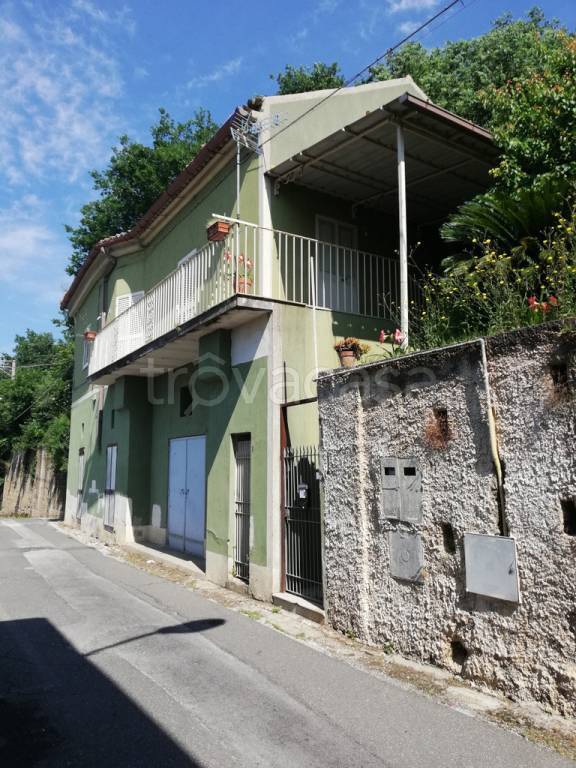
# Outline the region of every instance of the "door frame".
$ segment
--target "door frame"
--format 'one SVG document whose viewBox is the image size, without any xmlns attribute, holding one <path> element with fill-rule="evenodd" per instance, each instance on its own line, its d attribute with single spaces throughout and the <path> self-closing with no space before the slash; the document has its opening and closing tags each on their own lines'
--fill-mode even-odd
<svg viewBox="0 0 576 768">
<path fill-rule="evenodd" d="M 106 465 L 104 491 L 104 508 L 103 521 L 104 527 L 110 530 L 115 530 L 116 514 L 116 503 L 117 481 L 118 459 L 118 443 L 111 443 L 106 445 Z M 108 457 L 110 449 L 114 449 L 114 486 L 113 493 L 109 495 L 108 480 Z M 106 522 L 106 508 L 108 503 L 108 499 L 112 494 L 114 501 L 112 524 Z"/>
<path fill-rule="evenodd" d="M 344 226 L 349 228 L 354 232 L 353 243 L 350 249 L 357 250 L 358 248 L 358 225 L 349 223 L 343 220 L 317 213 L 315 215 L 315 239 L 321 242 L 326 242 L 319 239 L 319 229 L 320 221 L 323 220 L 335 225 L 336 227 L 336 234 L 338 226 Z M 341 245 L 339 242 L 329 243 L 338 247 L 348 247 Z"/>
<path fill-rule="evenodd" d="M 170 490 L 170 449 L 172 441 L 188 440 L 198 438 L 204 438 L 205 442 L 205 459 L 207 452 L 206 448 L 208 435 L 205 432 L 199 434 L 185 435 L 174 437 L 169 437 L 167 441 L 168 464 L 168 468 L 166 492 L 166 541 L 168 545 L 169 532 Z M 203 553 L 202 558 L 206 560 L 206 536 L 207 526 L 208 494 L 207 476 L 206 467 L 207 462 L 205 461 L 204 484 L 204 534 Z M 183 548 L 182 553 L 190 555 L 193 553 L 188 553 Z M 180 550 L 170 550 L 178 552 Z"/>
</svg>

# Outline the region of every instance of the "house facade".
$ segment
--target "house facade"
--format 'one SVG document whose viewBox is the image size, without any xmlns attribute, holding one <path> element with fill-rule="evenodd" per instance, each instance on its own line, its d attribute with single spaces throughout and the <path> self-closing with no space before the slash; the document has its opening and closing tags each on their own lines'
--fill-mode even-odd
<svg viewBox="0 0 576 768">
<path fill-rule="evenodd" d="M 418 301 L 417 268 L 407 263 L 410 247 L 421 241 L 422 263 L 441 257 L 437 226 L 458 204 L 486 187 L 496 154 L 489 133 L 432 105 L 410 78 L 344 89 L 327 100 L 328 91 L 260 99 L 236 111 L 131 231 L 101 241 L 93 250 L 61 303 L 75 322 L 76 344 L 66 521 L 105 539 L 121 542 L 140 541 L 182 552 L 197 560 L 212 581 L 245 584 L 253 595 L 264 599 L 285 591 L 320 604 L 322 600 L 321 542 L 316 372 L 338 365 L 335 341 L 355 335 L 376 349 L 380 329 L 406 325 L 409 303 Z"/>
</svg>

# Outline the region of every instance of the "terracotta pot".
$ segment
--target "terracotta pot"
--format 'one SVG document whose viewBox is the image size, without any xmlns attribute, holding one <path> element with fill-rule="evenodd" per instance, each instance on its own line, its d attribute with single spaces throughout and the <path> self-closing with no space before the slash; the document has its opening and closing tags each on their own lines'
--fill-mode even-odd
<svg viewBox="0 0 576 768">
<path fill-rule="evenodd" d="M 253 283 L 252 279 L 244 277 L 239 277 L 237 281 L 237 292 L 246 294 L 251 292 L 251 290 Z"/>
<path fill-rule="evenodd" d="M 353 351 L 349 349 L 342 349 L 338 351 L 340 359 L 341 367 L 354 367 L 356 360 L 355 356 Z"/>
<path fill-rule="evenodd" d="M 97 335 L 97 331 L 89 330 L 84 332 L 84 339 L 87 341 L 92 342 L 96 339 Z"/>
<path fill-rule="evenodd" d="M 216 221 L 207 228 L 207 236 L 208 240 L 212 242 L 224 240 L 229 233 L 230 229 L 230 225 L 228 222 L 220 221 Z"/>
</svg>

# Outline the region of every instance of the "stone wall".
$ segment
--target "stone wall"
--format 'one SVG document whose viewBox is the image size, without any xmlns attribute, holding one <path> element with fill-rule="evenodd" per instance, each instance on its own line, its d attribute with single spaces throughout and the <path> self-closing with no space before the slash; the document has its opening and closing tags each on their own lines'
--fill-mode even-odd
<svg viewBox="0 0 576 768">
<path fill-rule="evenodd" d="M 325 569 L 327 618 L 339 631 L 352 631 L 365 642 L 446 667 L 474 681 L 498 689 L 515 700 L 534 699 L 564 714 L 576 715 L 576 476 L 574 462 L 576 415 L 576 332 L 571 324 L 547 324 L 435 351 L 407 356 L 320 377 L 319 386 L 322 455 L 325 480 Z M 520 602 L 500 600 L 467 591 L 463 541 L 464 532 L 510 536 L 516 541 Z M 387 467 L 396 460 L 398 469 L 413 464 L 421 481 L 421 519 L 398 519 L 389 507 Z M 396 538 L 410 543 L 406 556 L 422 547 L 424 561 L 413 579 L 398 575 Z"/>
<path fill-rule="evenodd" d="M 65 475 L 55 472 L 51 459 L 43 448 L 35 452 L 30 451 L 14 454 L 8 470 L 4 482 L 0 516 L 11 516 L 16 515 L 57 519 L 63 518 L 64 512 L 65 488 Z"/>
</svg>

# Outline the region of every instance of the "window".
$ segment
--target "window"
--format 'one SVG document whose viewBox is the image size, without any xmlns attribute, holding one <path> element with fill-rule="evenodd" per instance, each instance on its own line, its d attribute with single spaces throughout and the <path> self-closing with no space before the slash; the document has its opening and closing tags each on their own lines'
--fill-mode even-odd
<svg viewBox="0 0 576 768">
<path fill-rule="evenodd" d="M 137 292 L 120 295 L 116 298 L 116 316 L 127 310 L 144 296 L 144 291 L 137 291 Z"/>
<path fill-rule="evenodd" d="M 82 368 L 84 369 L 88 368 L 90 360 L 92 349 L 92 342 L 84 338 L 83 341 L 83 353 Z"/>
<path fill-rule="evenodd" d="M 179 407 L 180 417 L 186 417 L 192 415 L 192 408 L 193 404 L 192 395 L 189 385 L 186 385 L 180 388 L 179 395 Z"/>
</svg>

